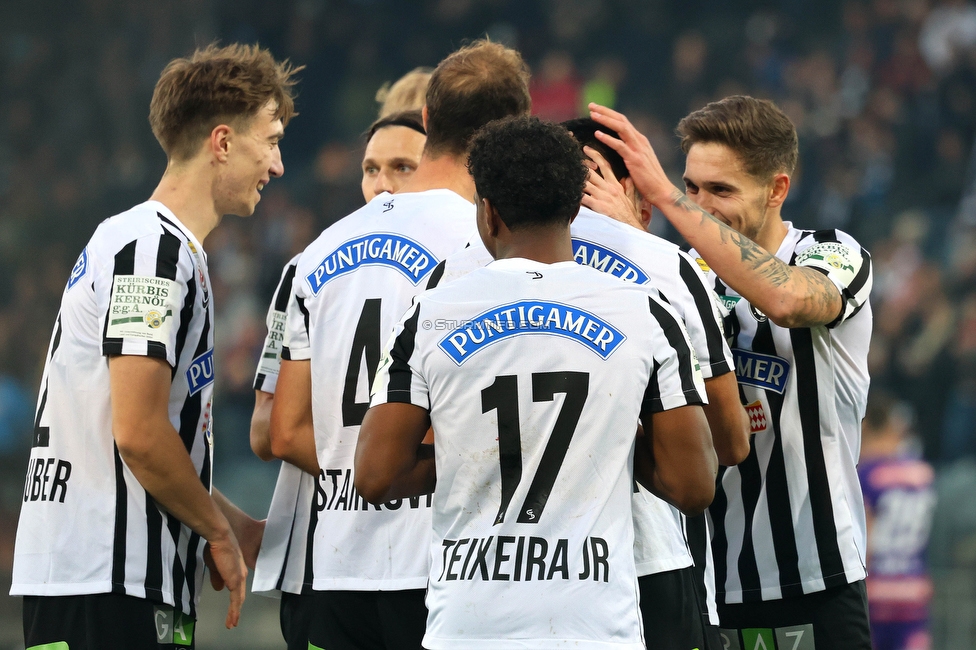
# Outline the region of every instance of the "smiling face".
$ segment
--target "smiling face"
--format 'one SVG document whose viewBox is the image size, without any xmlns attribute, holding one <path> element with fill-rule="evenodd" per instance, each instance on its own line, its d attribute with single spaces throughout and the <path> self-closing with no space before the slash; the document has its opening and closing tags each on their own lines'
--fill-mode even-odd
<svg viewBox="0 0 976 650">
<path fill-rule="evenodd" d="M 284 171 L 279 145 L 285 131 L 281 119 L 275 117 L 275 104 L 270 102 L 253 117 L 241 124 L 240 128 L 231 127 L 227 134 L 227 147 L 226 156 L 216 182 L 217 207 L 220 214 L 231 214 L 250 217 L 261 197 L 261 192 L 272 177 L 281 177 Z"/>
<path fill-rule="evenodd" d="M 702 208 L 730 227 L 754 241 L 761 241 L 768 232 L 781 222 L 778 211 L 789 185 L 789 177 L 785 174 L 777 174 L 768 183 L 747 172 L 738 155 L 727 146 L 712 141 L 693 144 L 687 154 L 684 178 L 687 196 Z"/>
<path fill-rule="evenodd" d="M 364 198 L 368 202 L 377 195 L 383 192 L 395 193 L 417 169 L 421 158 L 426 140 L 424 135 L 413 129 L 405 126 L 391 125 L 377 130 L 367 144 L 362 165 L 363 176 L 361 185 Z"/>
</svg>

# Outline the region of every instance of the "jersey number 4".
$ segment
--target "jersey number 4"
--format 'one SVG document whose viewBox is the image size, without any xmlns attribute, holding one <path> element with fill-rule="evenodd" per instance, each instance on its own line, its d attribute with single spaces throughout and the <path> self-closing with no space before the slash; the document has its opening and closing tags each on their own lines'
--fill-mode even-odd
<svg viewBox="0 0 976 650">
<path fill-rule="evenodd" d="M 517 517 L 517 523 L 538 523 L 567 452 L 588 394 L 589 374 L 580 372 L 547 372 L 532 374 L 532 402 L 552 402 L 556 393 L 564 393 L 565 397 L 538 467 Z M 497 376 L 492 385 L 482 390 L 482 413 L 497 410 L 499 457 L 501 476 L 501 502 L 494 524 L 502 523 L 515 491 L 522 478 L 522 456 L 518 401 L 518 379 L 515 375 Z"/>
<path fill-rule="evenodd" d="M 366 366 L 368 375 L 367 383 L 372 382 L 379 363 L 381 350 L 380 332 L 381 324 L 381 299 L 367 299 L 364 304 L 355 333 L 346 372 L 341 404 L 343 426 L 360 426 L 369 407 L 369 398 L 364 402 L 356 402 L 363 357 L 365 355 Z"/>
</svg>

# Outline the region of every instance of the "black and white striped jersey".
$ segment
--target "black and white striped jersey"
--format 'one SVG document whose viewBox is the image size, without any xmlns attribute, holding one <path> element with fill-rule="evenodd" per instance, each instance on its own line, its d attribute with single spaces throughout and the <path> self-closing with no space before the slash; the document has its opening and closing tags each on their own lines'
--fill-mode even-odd
<svg viewBox="0 0 976 650">
<path fill-rule="evenodd" d="M 11 594 L 52 596 L 109 593 L 124 594 L 172 605 L 193 616 L 203 577 L 203 540 L 157 504 L 136 479 L 120 456 L 112 434 L 108 357 L 115 355 L 149 356 L 165 360 L 173 369 L 169 406 L 170 420 L 182 439 L 205 488 L 211 487 L 212 438 L 211 411 L 214 374 L 213 357 L 213 306 L 204 250 L 191 232 L 162 204 L 151 200 L 101 223 L 79 258 L 65 288 L 42 379 L 32 447 L 16 544 Z"/>
<path fill-rule="evenodd" d="M 437 481 L 434 497 L 432 559 L 427 599 L 430 615 L 423 647 L 523 648 L 594 647 L 644 648 L 638 611 L 632 508 L 634 435 L 641 412 L 656 412 L 704 402 L 704 384 L 684 328 L 673 309 L 644 290 L 572 262 L 544 264 L 524 259 L 503 259 L 417 297 L 388 343 L 373 386 L 373 406 L 389 402 L 409 403 L 428 410 L 434 432 Z"/>
<path fill-rule="evenodd" d="M 732 345 L 737 379 L 751 419 L 753 434 L 750 455 L 739 466 L 720 469 L 718 491 L 709 512 L 714 528 L 712 542 L 718 602 L 737 603 L 787 598 L 857 581 L 865 577 L 865 515 L 856 469 L 860 444 L 860 424 L 865 411 L 869 382 L 867 359 L 872 323 L 869 295 L 872 284 L 871 256 L 848 234 L 834 230 L 811 231 L 795 229 L 787 222 L 789 231 L 775 256 L 787 263 L 822 271 L 842 293 L 843 311 L 834 322 L 824 326 L 790 329 L 779 327 L 709 271 L 709 277 L 730 312 L 725 326 Z"/>
<path fill-rule="evenodd" d="M 286 462 L 282 462 L 269 509 L 264 533 L 254 573 L 252 592 L 260 593 L 281 591 L 296 594 L 307 593 L 311 588 L 311 557 L 306 550 L 311 546 L 308 537 L 311 520 L 317 514 L 312 508 L 315 483 L 313 476 Z M 295 255 L 285 266 L 270 304 L 266 320 L 268 331 L 254 381 L 254 390 L 275 394 L 286 324 L 286 309 L 290 297 L 299 255 Z"/>
<path fill-rule="evenodd" d="M 571 226 L 573 252 L 576 261 L 628 282 L 638 285 L 669 303 L 679 315 L 687 330 L 705 380 L 732 371 L 732 356 L 722 330 L 723 308 L 697 263 L 674 244 L 652 234 L 643 232 L 582 206 Z M 670 505 L 639 486 L 634 494 L 635 528 L 635 555 L 639 577 L 692 565 L 692 557 L 682 531 L 682 515 Z M 492 258 L 477 233 L 464 249 L 448 257 L 443 264 L 440 285 L 450 282 L 490 263 Z"/>
<path fill-rule="evenodd" d="M 285 346 L 281 358 L 288 360 L 311 360 L 312 412 L 320 474 L 316 487 L 316 512 L 312 524 L 313 590 L 393 590 L 423 588 L 426 584 L 430 530 L 430 497 L 397 500 L 378 506 L 369 505 L 354 489 L 353 463 L 359 428 L 369 404 L 369 388 L 379 362 L 382 345 L 413 297 L 421 292 L 441 260 L 461 247 L 476 224 L 474 205 L 448 189 L 419 192 L 378 195 L 364 207 L 325 230 L 300 256 L 288 308 Z"/>
</svg>

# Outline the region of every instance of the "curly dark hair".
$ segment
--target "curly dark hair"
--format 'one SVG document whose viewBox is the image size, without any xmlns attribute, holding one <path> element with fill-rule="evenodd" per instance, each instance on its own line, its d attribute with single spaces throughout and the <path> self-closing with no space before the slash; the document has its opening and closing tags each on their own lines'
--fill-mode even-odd
<svg viewBox="0 0 976 650">
<path fill-rule="evenodd" d="M 568 223 L 578 212 L 588 172 L 580 146 L 570 133 L 560 125 L 525 116 L 517 116 L 494 121 L 479 129 L 473 137 L 468 163 L 479 196 L 490 201 L 507 227 L 512 230 L 529 227 L 541 227 Z"/>
</svg>

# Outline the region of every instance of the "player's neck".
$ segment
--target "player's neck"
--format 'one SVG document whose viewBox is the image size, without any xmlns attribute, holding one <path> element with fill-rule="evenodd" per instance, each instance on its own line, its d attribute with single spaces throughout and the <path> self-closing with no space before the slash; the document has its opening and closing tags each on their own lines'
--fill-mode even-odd
<svg viewBox="0 0 976 650">
<path fill-rule="evenodd" d="M 473 203 L 475 189 L 474 182 L 469 173 L 463 160 L 450 155 L 442 155 L 435 157 L 429 157 L 425 152 L 416 170 L 410 178 L 398 191 L 402 192 L 420 192 L 435 189 L 446 189 L 454 192 L 466 200 Z"/>
<path fill-rule="evenodd" d="M 789 229 L 783 221 L 781 215 L 779 208 L 769 210 L 762 228 L 755 239 L 755 243 L 774 256 L 785 239 Z"/>
<path fill-rule="evenodd" d="M 503 240 L 497 240 L 495 249 L 496 259 L 522 258 L 546 264 L 570 261 L 574 259 L 569 227 L 556 229 L 547 228 L 543 229 L 523 229 L 510 234 Z"/>
<path fill-rule="evenodd" d="M 150 198 L 161 203 L 171 210 L 181 223 L 192 232 L 199 242 L 203 243 L 206 237 L 218 224 L 222 216 L 217 211 L 212 193 L 211 177 L 190 165 L 168 165 L 159 183 Z"/>
</svg>

